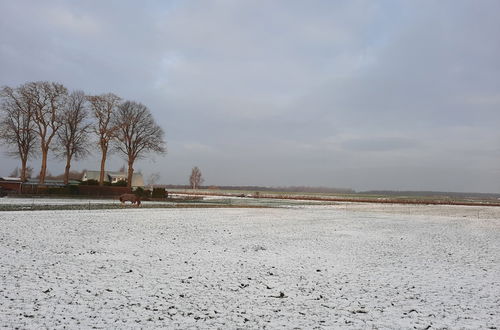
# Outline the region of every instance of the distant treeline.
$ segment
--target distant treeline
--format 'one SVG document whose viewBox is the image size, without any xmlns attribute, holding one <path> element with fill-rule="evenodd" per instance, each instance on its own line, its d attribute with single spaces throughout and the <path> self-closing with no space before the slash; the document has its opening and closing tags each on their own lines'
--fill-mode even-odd
<svg viewBox="0 0 500 330">
<path fill-rule="evenodd" d="M 356 192 L 352 189 L 346 188 L 338 188 L 318 187 L 298 186 L 276 187 L 250 186 L 200 186 L 199 189 L 226 190 L 254 191 L 261 191 L 284 192 L 291 192 L 314 193 L 325 193 L 348 194 L 353 194 Z M 191 186 L 187 185 L 161 185 L 167 189 L 191 189 Z"/>
<path fill-rule="evenodd" d="M 492 193 L 479 193 L 457 192 L 447 192 L 425 191 L 395 191 L 377 190 L 368 191 L 358 192 L 358 194 L 367 195 L 379 195 L 394 196 L 425 197 L 434 197 L 465 198 L 469 198 L 492 199 L 496 199 L 500 198 L 500 194 Z"/>
<path fill-rule="evenodd" d="M 345 194 L 368 195 L 374 195 L 408 197 L 429 197 L 470 199 L 500 199 L 500 194 L 494 193 L 475 193 L 453 192 L 425 191 L 402 191 L 380 190 L 363 191 L 357 192 L 355 190 L 348 188 L 338 188 L 320 187 L 300 186 L 274 187 L 255 186 L 200 186 L 199 189 L 224 190 L 254 191 L 283 192 L 310 193 Z M 187 185 L 162 185 L 160 186 L 167 189 L 191 189 L 191 186 Z"/>
<path fill-rule="evenodd" d="M 337 188 L 321 187 L 299 186 L 290 186 L 288 187 L 279 187 L 269 188 L 269 190 L 276 190 L 286 192 L 292 192 L 315 193 L 326 193 L 347 194 L 353 194 L 356 192 L 352 189 L 348 188 Z"/>
</svg>

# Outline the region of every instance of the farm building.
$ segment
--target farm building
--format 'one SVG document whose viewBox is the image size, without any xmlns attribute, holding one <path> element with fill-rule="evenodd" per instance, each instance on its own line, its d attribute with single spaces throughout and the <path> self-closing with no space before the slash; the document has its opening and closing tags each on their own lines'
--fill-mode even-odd
<svg viewBox="0 0 500 330">
<path fill-rule="evenodd" d="M 104 182 L 116 183 L 120 181 L 127 181 L 127 173 L 123 172 L 119 172 L 105 171 L 104 176 Z M 132 179 L 132 188 L 144 187 L 144 181 L 142 173 L 134 173 Z M 85 171 L 83 174 L 82 181 L 93 180 L 99 181 L 100 175 L 100 171 Z"/>
</svg>

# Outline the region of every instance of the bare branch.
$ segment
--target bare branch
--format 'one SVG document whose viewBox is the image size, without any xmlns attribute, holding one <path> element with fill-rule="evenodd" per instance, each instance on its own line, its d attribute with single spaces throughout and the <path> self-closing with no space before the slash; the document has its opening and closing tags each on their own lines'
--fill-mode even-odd
<svg viewBox="0 0 500 330">
<path fill-rule="evenodd" d="M 47 162 L 48 154 L 52 141 L 62 124 L 62 113 L 68 92 L 66 88 L 61 84 L 50 82 L 32 82 L 22 85 L 22 91 L 26 98 L 33 104 L 34 114 L 33 119 L 36 126 L 36 131 L 39 137 L 42 156 L 42 161 L 39 179 L 39 183 L 44 183 L 47 170 Z"/>
<path fill-rule="evenodd" d="M 3 115 L 0 121 L 0 140 L 4 141 L 8 149 L 8 154 L 12 157 L 21 159 L 21 167 L 20 176 L 22 181 L 27 180 L 27 163 L 28 159 L 34 156 L 34 146 L 37 141 L 37 136 L 35 132 L 35 127 L 33 119 L 34 115 L 34 105 L 29 97 L 25 94 L 25 85 L 13 89 L 9 87 L 3 87 L 0 91 L 0 99 L 1 97 L 0 109 Z"/>
<path fill-rule="evenodd" d="M 166 144 L 164 140 L 164 132 L 161 127 L 157 124 L 148 108 L 142 104 L 130 101 L 126 101 L 119 106 L 117 113 L 115 124 L 118 128 L 114 142 L 114 149 L 120 153 L 128 162 L 128 186 L 131 187 L 133 171 L 133 165 L 136 160 L 144 157 L 151 152 L 162 154 L 166 153 Z"/>
<path fill-rule="evenodd" d="M 87 98 L 90 104 L 92 114 L 96 121 L 96 125 L 91 129 L 98 138 L 98 144 L 101 151 L 101 168 L 99 184 L 104 185 L 104 179 L 105 165 L 110 142 L 115 136 L 118 128 L 114 124 L 115 120 L 114 118 L 117 107 L 121 99 L 117 96 L 111 93 L 105 94 L 94 96 L 88 96 Z"/>
<path fill-rule="evenodd" d="M 62 116 L 62 125 L 57 134 L 57 147 L 56 152 L 57 156 L 66 159 L 66 165 L 64 177 L 64 183 L 67 184 L 69 180 L 69 175 L 72 159 L 80 159 L 86 156 L 89 152 L 88 142 L 89 134 L 90 124 L 87 120 L 88 116 L 87 105 L 87 100 L 83 91 L 73 91 L 67 98 L 65 107 Z"/>
<path fill-rule="evenodd" d="M 201 171 L 196 165 L 192 170 L 189 180 L 192 189 L 197 189 L 204 181 L 204 177 L 203 179 Z"/>
</svg>

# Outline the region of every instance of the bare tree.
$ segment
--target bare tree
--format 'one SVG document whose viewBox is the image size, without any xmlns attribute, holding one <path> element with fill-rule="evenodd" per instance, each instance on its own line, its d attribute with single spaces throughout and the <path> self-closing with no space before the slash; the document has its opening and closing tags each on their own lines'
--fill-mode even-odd
<svg viewBox="0 0 500 330">
<path fill-rule="evenodd" d="M 37 136 L 35 132 L 34 120 L 34 106 L 33 101 L 26 92 L 26 84 L 14 89 L 7 87 L 3 87 L 0 92 L 0 96 L 2 100 L 0 105 L 3 115 L 0 121 L 0 140 L 4 141 L 8 149 L 8 154 L 12 157 L 19 158 L 21 162 L 20 179 L 25 182 L 27 178 L 27 163 L 28 159 L 34 156 L 34 146 L 37 141 Z"/>
<path fill-rule="evenodd" d="M 138 159 L 142 158 L 148 153 L 153 152 L 161 154 L 166 153 L 166 144 L 164 140 L 164 132 L 160 126 L 156 123 L 149 109 L 142 104 L 130 101 L 126 101 L 118 107 L 115 126 L 118 127 L 115 142 L 115 149 L 127 160 L 128 168 L 128 172 L 127 187 L 131 188 L 134 169 L 133 168 L 134 162 Z"/>
<path fill-rule="evenodd" d="M 88 132 L 90 124 L 87 120 L 87 116 L 86 97 L 83 91 L 73 91 L 68 97 L 62 116 L 62 126 L 57 132 L 57 146 L 56 153 L 59 157 L 67 159 L 63 178 L 64 184 L 68 184 L 69 180 L 69 175 L 71 166 L 71 162 L 73 158 L 77 160 L 85 156 L 89 153 L 88 142 Z"/>
<path fill-rule="evenodd" d="M 152 191 L 154 185 L 159 181 L 160 177 L 160 173 L 156 172 L 155 173 L 151 173 L 148 178 L 148 185 L 150 185 Z"/>
<path fill-rule="evenodd" d="M 203 179 L 201 171 L 196 165 L 192 170 L 189 180 L 192 189 L 197 189 L 204 181 L 204 177 Z"/>
<path fill-rule="evenodd" d="M 39 177 L 39 182 L 44 183 L 46 178 L 48 154 L 52 141 L 62 124 L 62 112 L 66 99 L 68 93 L 66 88 L 61 84 L 50 82 L 31 82 L 24 85 L 27 94 L 34 106 L 34 120 L 40 144 L 42 156 L 42 160 Z"/>
<path fill-rule="evenodd" d="M 99 184 L 101 187 L 104 183 L 105 167 L 110 141 L 114 138 L 118 128 L 113 124 L 117 121 L 114 118 L 117 107 L 121 99 L 117 96 L 111 93 L 88 97 L 91 107 L 93 116 L 97 122 L 97 126 L 93 129 L 98 138 L 98 142 L 101 152 L 101 160 Z"/>
</svg>

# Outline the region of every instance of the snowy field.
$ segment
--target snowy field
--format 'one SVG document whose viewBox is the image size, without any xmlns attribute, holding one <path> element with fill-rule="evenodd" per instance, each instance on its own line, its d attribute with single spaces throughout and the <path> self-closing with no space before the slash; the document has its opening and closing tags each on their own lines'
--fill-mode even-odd
<svg viewBox="0 0 500 330">
<path fill-rule="evenodd" d="M 76 205 L 101 205 L 105 204 L 110 205 L 120 205 L 119 197 L 111 198 L 96 199 L 82 198 L 68 198 L 38 197 L 28 198 L 6 197 L 0 199 L 0 207 L 3 205 L 15 205 L 28 208 L 35 206 L 45 206 L 49 205 L 53 206 Z M 200 201 L 191 201 L 191 203 L 210 204 L 237 205 L 262 206 L 269 207 L 278 207 L 312 205 L 333 204 L 331 202 L 290 200 L 276 199 L 267 199 L 245 198 L 229 196 L 205 196 L 191 195 L 188 197 L 199 197 Z M 142 201 L 141 205 L 153 205 L 166 204 L 187 203 L 184 199 L 187 195 L 169 194 L 175 199 L 168 201 Z"/>
<path fill-rule="evenodd" d="M 500 325 L 500 208 L 476 207 L 414 206 L 359 204 L 341 204 L 333 206 L 310 206 L 269 209 L 136 209 L 89 211 L 32 211 L 0 212 L 0 327 L 11 328 L 199 328 L 308 328 L 415 328 L 420 329 L 453 328 L 494 328 Z"/>
</svg>

